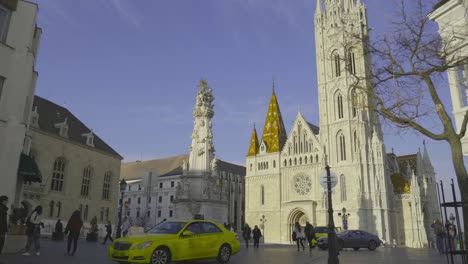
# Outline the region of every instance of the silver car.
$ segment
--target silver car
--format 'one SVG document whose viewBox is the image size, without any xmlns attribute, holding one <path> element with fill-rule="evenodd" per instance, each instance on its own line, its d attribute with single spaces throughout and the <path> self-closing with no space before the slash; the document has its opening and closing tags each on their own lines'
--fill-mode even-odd
<svg viewBox="0 0 468 264">
<path fill-rule="evenodd" d="M 343 232 L 338 234 L 337 233 L 338 247 L 339 249 L 348 248 L 353 248 L 354 250 L 358 250 L 361 248 L 367 248 L 370 250 L 374 250 L 383 243 L 378 237 L 379 236 L 360 230 L 347 230 Z M 328 248 L 328 237 L 324 237 L 317 240 L 317 246 L 324 250 Z"/>
</svg>

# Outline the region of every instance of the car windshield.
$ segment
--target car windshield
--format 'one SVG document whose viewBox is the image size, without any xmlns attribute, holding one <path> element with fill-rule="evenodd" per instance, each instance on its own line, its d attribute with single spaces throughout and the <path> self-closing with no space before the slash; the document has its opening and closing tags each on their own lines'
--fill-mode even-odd
<svg viewBox="0 0 468 264">
<path fill-rule="evenodd" d="M 153 227 L 147 231 L 147 233 L 154 234 L 175 234 L 179 232 L 185 225 L 187 223 L 183 222 L 163 222 Z"/>
<path fill-rule="evenodd" d="M 315 230 L 316 233 L 328 233 L 328 228 L 326 227 L 316 227 Z"/>
</svg>

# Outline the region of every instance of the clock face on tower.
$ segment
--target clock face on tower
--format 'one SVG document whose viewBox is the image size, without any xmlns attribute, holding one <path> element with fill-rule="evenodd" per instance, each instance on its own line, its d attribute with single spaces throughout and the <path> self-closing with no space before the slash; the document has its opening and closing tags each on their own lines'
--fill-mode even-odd
<svg viewBox="0 0 468 264">
<path fill-rule="evenodd" d="M 300 194 L 301 195 L 306 195 L 310 193 L 312 184 L 310 179 L 311 178 L 305 175 L 299 175 L 294 178 L 294 186 L 296 193 Z"/>
</svg>

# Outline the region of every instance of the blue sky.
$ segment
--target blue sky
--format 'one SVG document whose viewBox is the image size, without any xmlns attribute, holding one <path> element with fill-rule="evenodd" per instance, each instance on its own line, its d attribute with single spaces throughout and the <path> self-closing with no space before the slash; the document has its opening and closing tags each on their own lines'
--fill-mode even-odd
<svg viewBox="0 0 468 264">
<path fill-rule="evenodd" d="M 217 155 L 221 159 L 239 164 L 244 164 L 254 121 L 261 135 L 271 90 L 273 75 L 276 81 L 276 91 L 287 131 L 291 128 L 299 107 L 310 122 L 318 125 L 318 110 L 313 17 L 316 0 L 205 0 L 201 1 L 179 0 L 164 1 L 154 0 L 35 0 L 39 5 L 38 24 L 43 30 L 37 66 L 39 74 L 37 94 L 68 108 L 124 157 L 125 161 L 146 160 L 187 153 L 193 124 L 192 114 L 199 80 L 204 76 L 213 89 L 215 98 L 214 139 Z M 385 141 L 388 153 L 393 148 L 397 155 L 415 154 L 425 138 L 413 132 L 400 133 L 390 126 L 384 125 Z M 395 1 L 362 0 L 368 6 L 369 24 L 373 29 L 372 34 L 384 34 L 388 28 L 388 22 L 394 13 Z M 455 176 L 447 143 L 426 139 L 426 144 L 439 179 Z M 444 101 L 450 106 L 448 89 L 444 93 Z"/>
</svg>

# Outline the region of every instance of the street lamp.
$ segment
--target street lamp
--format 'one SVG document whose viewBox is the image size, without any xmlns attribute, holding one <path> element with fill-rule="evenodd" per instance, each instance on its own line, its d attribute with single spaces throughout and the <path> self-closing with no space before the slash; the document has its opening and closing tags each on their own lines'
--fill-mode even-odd
<svg viewBox="0 0 468 264">
<path fill-rule="evenodd" d="M 327 187 L 328 197 L 328 214 L 329 218 L 328 229 L 329 229 L 328 236 L 328 248 L 329 246 L 328 255 L 328 264 L 339 264 L 339 261 L 337 249 L 337 239 L 336 235 L 334 222 L 333 218 L 332 197 L 332 181 L 330 171 L 330 166 L 327 164 L 325 168 L 326 170 Z"/>
<path fill-rule="evenodd" d="M 263 241 L 265 244 L 265 235 L 264 230 L 265 226 L 265 222 L 267 222 L 267 221 L 264 215 L 262 215 L 262 219 L 261 217 L 260 222 L 262 223 L 261 225 L 263 237 Z"/>
<path fill-rule="evenodd" d="M 346 213 L 346 208 L 342 208 L 342 213 L 338 213 L 338 216 L 341 216 L 342 218 L 343 229 L 346 230 L 348 230 L 348 217 L 351 215 L 348 213 Z"/>
<path fill-rule="evenodd" d="M 127 184 L 125 180 L 123 178 L 120 182 L 120 188 L 121 196 L 120 203 L 120 207 L 118 215 L 118 222 L 116 234 L 116 238 L 120 238 L 121 236 L 122 215 L 123 204 L 123 200 L 124 192 L 126 189 Z"/>
</svg>

